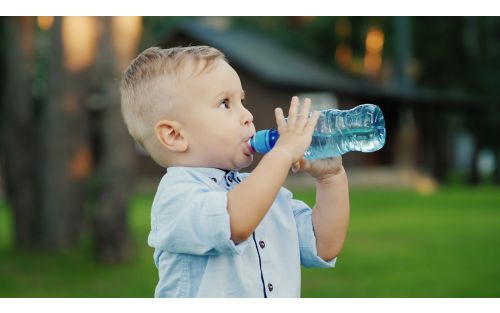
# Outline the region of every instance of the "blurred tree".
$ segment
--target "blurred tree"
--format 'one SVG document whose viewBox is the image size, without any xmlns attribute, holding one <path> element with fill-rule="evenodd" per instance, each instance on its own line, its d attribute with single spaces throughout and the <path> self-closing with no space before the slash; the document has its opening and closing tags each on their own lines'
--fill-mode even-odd
<svg viewBox="0 0 500 313">
<path fill-rule="evenodd" d="M 87 123 L 86 112 L 82 103 L 85 93 L 86 72 L 80 67 L 72 67 L 75 63 L 69 62 L 70 58 L 67 37 L 63 38 L 63 30 L 68 33 L 66 18 L 56 17 L 51 31 L 50 50 L 50 70 L 48 79 L 49 89 L 47 104 L 42 114 L 42 158 L 37 166 L 41 171 L 42 210 L 41 219 L 42 225 L 40 234 L 44 243 L 51 249 L 60 250 L 73 246 L 79 239 L 83 229 L 84 207 L 84 193 L 85 181 L 90 171 L 91 159 L 87 135 Z"/>
<path fill-rule="evenodd" d="M 3 52 L 4 56 L 3 87 L 0 118 L 1 122 L 0 138 L 2 154 L 2 173 L 4 177 L 7 197 L 12 207 L 14 226 L 14 238 L 16 247 L 29 248 L 39 246 L 41 238 L 39 234 L 41 227 L 40 219 L 41 207 L 41 194 L 39 188 L 39 179 L 40 153 L 39 149 L 40 135 L 34 112 L 34 106 L 31 88 L 33 82 L 35 53 L 34 40 L 34 29 L 33 17 L 5 17 L 1 19 L 3 31 Z"/>
<path fill-rule="evenodd" d="M 98 198 L 90 212 L 94 214 L 94 240 L 98 259 L 107 262 L 119 261 L 129 256 L 132 250 L 127 222 L 127 206 L 132 186 L 133 161 L 134 157 L 133 145 L 121 117 L 118 80 L 119 73 L 117 61 L 123 53 L 113 46 L 111 38 L 111 18 L 75 17 L 57 17 L 49 30 L 36 34 L 32 16 L 1 19 L 3 56 L 2 97 L 0 112 L 1 165 L 7 191 L 7 197 L 13 211 L 15 247 L 31 248 L 39 247 L 54 251 L 64 250 L 78 243 L 83 232 L 87 215 L 85 203 L 92 203 L 86 189 L 93 166 L 97 164 L 95 173 Z M 93 133 L 98 147 L 91 147 L 89 122 L 93 122 Z M 35 58 L 37 63 L 48 65 L 35 67 Z"/>
<path fill-rule="evenodd" d="M 471 96 L 476 99 L 477 105 L 461 112 L 464 117 L 464 126 L 472 133 L 475 140 L 474 151 L 470 167 L 468 181 L 473 184 L 479 183 L 481 179 L 478 169 L 478 157 L 481 150 L 488 147 L 495 151 L 496 159 L 495 182 L 500 184 L 500 137 L 496 135 L 498 126 L 500 122 L 500 90 L 497 86 L 500 73 L 500 45 L 498 38 L 500 31 L 500 19 L 496 17 L 472 17 L 416 17 L 414 30 L 416 53 L 420 66 L 420 74 L 417 81 L 417 85 L 463 96 Z"/>
<path fill-rule="evenodd" d="M 480 97 L 480 106 L 484 108 L 480 114 L 476 114 L 474 119 L 468 118 L 468 125 L 474 134 L 476 139 L 476 145 L 475 149 L 469 177 L 469 181 L 475 184 L 479 183 L 481 179 L 478 168 L 478 157 L 481 150 L 485 148 L 493 149 L 494 153 L 496 168 L 493 174 L 493 181 L 500 185 L 500 137 L 497 135 L 500 122 L 500 90 L 497 86 L 500 73 L 500 61 L 498 57 L 500 53 L 500 44 L 497 39 L 500 34 L 500 19 L 497 17 L 464 17 L 463 45 L 469 60 L 469 67 L 464 69 L 464 75 L 471 77 L 471 81 L 463 88 L 469 91 Z"/>
<path fill-rule="evenodd" d="M 113 46 L 112 30 L 113 25 L 112 18 L 108 17 L 100 18 L 102 32 L 100 37 L 96 63 L 94 67 L 92 78 L 93 102 L 92 106 L 100 109 L 101 123 L 97 128 L 99 133 L 101 147 L 100 148 L 101 153 L 97 170 L 99 178 L 99 194 L 94 219 L 94 243 L 98 259 L 104 262 L 114 262 L 123 260 L 132 254 L 132 246 L 127 221 L 127 207 L 129 198 L 132 191 L 132 182 L 134 171 L 134 155 L 133 142 L 130 137 L 122 118 L 120 106 L 120 91 L 117 77 L 121 76 L 117 55 L 118 51 Z"/>
</svg>

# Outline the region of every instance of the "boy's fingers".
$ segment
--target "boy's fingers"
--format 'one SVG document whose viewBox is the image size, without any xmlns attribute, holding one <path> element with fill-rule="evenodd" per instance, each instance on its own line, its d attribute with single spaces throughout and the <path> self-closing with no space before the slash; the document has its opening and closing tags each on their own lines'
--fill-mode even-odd
<svg viewBox="0 0 500 313">
<path fill-rule="evenodd" d="M 292 128 L 295 124 L 299 101 L 298 97 L 297 96 L 293 96 L 292 99 L 289 110 L 287 125 Z"/>
<path fill-rule="evenodd" d="M 314 111 L 306 126 L 306 131 L 310 132 L 311 134 L 313 133 L 316 126 L 318 120 L 320 116 L 320 111 Z"/>
<path fill-rule="evenodd" d="M 306 125 L 308 118 L 310 108 L 311 104 L 311 100 L 308 98 L 306 98 L 303 105 L 297 118 L 297 122 L 300 122 L 300 126 L 303 127 Z"/>
<path fill-rule="evenodd" d="M 276 121 L 278 129 L 281 129 L 285 124 L 285 120 L 283 112 L 281 108 L 277 108 L 276 107 L 275 112 Z"/>
</svg>

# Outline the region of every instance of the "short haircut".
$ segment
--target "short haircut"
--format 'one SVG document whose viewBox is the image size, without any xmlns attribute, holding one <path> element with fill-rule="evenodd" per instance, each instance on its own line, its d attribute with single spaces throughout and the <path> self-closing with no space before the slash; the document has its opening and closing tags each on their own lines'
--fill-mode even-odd
<svg viewBox="0 0 500 313">
<path fill-rule="evenodd" d="M 125 71 L 121 83 L 121 106 L 122 114 L 129 132 L 134 139 L 151 154 L 147 145 L 148 138 L 152 137 L 156 123 L 164 117 L 175 101 L 170 93 L 174 83 L 179 76 L 187 60 L 193 60 L 198 69 L 201 64 L 200 73 L 209 67 L 218 59 L 225 60 L 223 53 L 213 47 L 205 46 L 190 46 L 188 47 L 176 47 L 165 49 L 154 47 L 148 48 L 137 56 L 131 63 Z"/>
</svg>

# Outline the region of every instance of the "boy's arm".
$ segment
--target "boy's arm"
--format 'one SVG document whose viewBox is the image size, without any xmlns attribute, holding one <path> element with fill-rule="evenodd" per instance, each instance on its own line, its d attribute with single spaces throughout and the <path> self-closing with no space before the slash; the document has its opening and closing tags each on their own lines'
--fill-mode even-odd
<svg viewBox="0 0 500 313">
<path fill-rule="evenodd" d="M 312 219 L 316 241 L 317 254 L 324 260 L 328 261 L 338 256 L 342 250 L 347 231 L 349 220 L 349 202 L 348 181 L 346 173 L 343 166 L 341 157 L 310 161 L 303 159 L 293 165 L 292 171 L 302 170 L 316 178 L 316 205 L 312 212 Z"/>
<path fill-rule="evenodd" d="M 228 192 L 228 205 L 227 209 L 230 217 L 231 238 L 236 244 L 245 240 L 250 236 L 270 208 L 278 192 L 285 180 L 291 165 L 301 158 L 311 141 L 313 131 L 319 116 L 319 112 L 314 112 L 311 119 L 307 119 L 310 106 L 310 100 L 306 99 L 299 115 L 298 113 L 298 97 L 292 97 L 287 123 L 280 108 L 275 110 L 277 124 L 280 136 L 275 146 L 268 154 L 264 156 L 259 164 L 248 178 L 233 189 Z"/>
<path fill-rule="evenodd" d="M 285 180 L 292 163 L 291 157 L 279 150 L 274 149 L 264 156 L 259 164 L 248 178 L 242 182 L 228 193 L 228 211 L 230 216 L 231 238 L 236 244 L 245 240 L 250 236 L 265 215 L 272 204 L 278 192 Z"/>
<path fill-rule="evenodd" d="M 325 261 L 331 260 L 339 255 L 342 250 L 348 227 L 349 219 L 349 205 L 348 182 L 344 168 L 342 166 L 337 174 L 320 179 L 317 179 L 316 186 L 316 205 L 312 212 L 312 217 L 317 244 L 316 244 L 318 255 Z"/>
</svg>

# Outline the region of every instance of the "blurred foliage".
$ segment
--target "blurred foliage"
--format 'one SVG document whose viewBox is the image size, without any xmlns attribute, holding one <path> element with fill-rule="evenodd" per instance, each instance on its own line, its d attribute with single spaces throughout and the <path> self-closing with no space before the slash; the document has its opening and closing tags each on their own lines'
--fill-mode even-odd
<svg viewBox="0 0 500 313">
<path fill-rule="evenodd" d="M 169 17 L 143 17 L 143 24 L 144 30 L 142 38 L 142 42 L 141 46 L 139 50 L 143 51 L 142 50 L 154 45 L 159 45 L 164 38 L 169 35 L 170 31 L 171 33 L 177 25 L 189 19 L 189 17 L 177 16 L 173 16 Z"/>
<path fill-rule="evenodd" d="M 2 116 L 3 110 L 3 103 L 2 105 L 3 97 L 3 91 L 4 85 L 5 75 L 0 75 L 0 117 Z M 0 47 L 4 47 L 6 43 L 5 27 L 4 22 L 0 20 Z M 5 73 L 6 69 L 5 60 L 5 49 L 0 49 L 0 73 Z M 0 17 L 0 19 L 4 18 Z"/>
<path fill-rule="evenodd" d="M 500 43 L 498 39 L 500 32 L 500 19 L 496 17 L 414 17 L 414 39 L 415 55 L 422 64 L 422 71 L 419 81 L 421 85 L 434 88 L 451 89 L 458 91 L 462 90 L 478 94 L 500 96 L 500 91 L 497 87 L 497 81 L 500 74 Z"/>
<path fill-rule="evenodd" d="M 335 49 L 338 44 L 346 44 L 353 48 L 353 57 L 362 58 L 364 53 L 364 44 L 367 31 L 369 27 L 374 26 L 385 28 L 390 32 L 390 18 L 386 17 L 326 17 L 322 16 L 313 18 L 309 17 L 245 17 L 235 18 L 234 24 L 240 26 L 255 30 L 263 34 L 274 38 L 290 48 L 315 58 L 333 68 L 336 68 L 335 59 Z M 347 23 L 349 31 L 344 35 L 340 36 L 336 36 L 336 25 L 343 22 Z M 392 44 L 389 43 L 389 50 Z"/>
<path fill-rule="evenodd" d="M 500 43 L 497 39 L 500 34 L 500 18 L 496 17 L 411 17 L 412 50 L 414 82 L 417 86 L 448 91 L 494 96 L 500 96 L 500 90 L 496 86 L 496 80 L 500 75 Z M 236 27 L 248 29 L 275 39 L 291 49 L 312 56 L 330 67 L 339 69 L 335 62 L 335 49 L 338 44 L 347 44 L 352 48 L 353 58 L 362 59 L 365 51 L 365 39 L 369 27 L 377 26 L 383 30 L 385 38 L 383 52 L 384 62 L 391 62 L 395 55 L 394 32 L 394 17 L 278 17 L 266 16 L 264 17 L 229 17 L 230 23 Z M 179 23 L 191 19 L 187 17 L 146 17 L 144 21 L 146 32 L 150 37 L 144 39 L 145 46 L 158 42 Z M 340 23 L 348 24 L 350 31 L 343 35 L 336 34 L 336 25 Z"/>
</svg>

